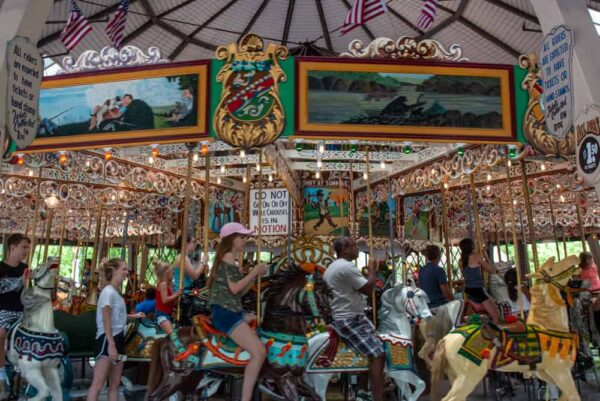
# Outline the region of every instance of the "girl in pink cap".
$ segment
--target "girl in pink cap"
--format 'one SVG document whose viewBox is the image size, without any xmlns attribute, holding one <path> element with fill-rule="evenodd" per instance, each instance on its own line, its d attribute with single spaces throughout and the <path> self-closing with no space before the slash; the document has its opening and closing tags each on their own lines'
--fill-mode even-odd
<svg viewBox="0 0 600 401">
<path fill-rule="evenodd" d="M 226 334 L 241 347 L 250 353 L 251 358 L 245 368 L 241 401 L 250 401 L 252 397 L 255 383 L 264 361 L 266 353 L 264 344 L 260 340 L 255 332 L 248 324 L 256 319 L 242 309 L 242 295 L 246 293 L 256 278 L 264 274 L 267 269 L 267 265 L 263 263 L 257 264 L 249 274 L 244 277 L 236 260 L 236 256 L 243 252 L 245 247 L 248 236 L 253 235 L 253 231 L 247 229 L 239 223 L 227 223 L 221 228 L 220 235 L 221 240 L 216 250 L 216 254 L 212 270 L 209 277 L 207 286 L 210 294 L 211 318 L 213 326 L 218 330 Z"/>
</svg>

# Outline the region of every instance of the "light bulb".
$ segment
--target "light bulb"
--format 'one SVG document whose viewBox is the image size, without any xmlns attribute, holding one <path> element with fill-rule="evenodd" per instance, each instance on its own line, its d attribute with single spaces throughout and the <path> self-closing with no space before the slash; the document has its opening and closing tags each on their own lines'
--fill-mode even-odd
<svg viewBox="0 0 600 401">
<path fill-rule="evenodd" d="M 89 168 L 91 164 L 89 160 L 87 162 L 86 160 L 85 166 Z"/>
<path fill-rule="evenodd" d="M 127 216 L 127 212 L 125 210 L 123 213 L 124 218 L 125 217 Z"/>
<path fill-rule="evenodd" d="M 221 184 L 221 177 L 217 177 L 217 184 Z"/>
<path fill-rule="evenodd" d="M 259 172 L 260 172 L 261 168 L 261 167 L 260 163 L 257 163 L 256 166 L 256 171 Z"/>
<path fill-rule="evenodd" d="M 319 153 L 323 154 L 325 151 L 325 144 L 321 142 L 319 145 Z"/>
<path fill-rule="evenodd" d="M 385 169 L 386 168 L 386 164 L 384 160 L 381 160 L 380 164 L 381 168 L 381 169 Z"/>
<path fill-rule="evenodd" d="M 223 175 L 226 171 L 225 165 L 221 165 L 220 170 L 220 171 Z"/>
<path fill-rule="evenodd" d="M 367 172 L 364 172 L 363 177 L 364 180 L 367 180 L 368 179 L 368 175 Z"/>
<path fill-rule="evenodd" d="M 29 177 L 32 177 L 34 174 L 33 170 L 31 169 L 29 169 L 28 173 Z"/>
<path fill-rule="evenodd" d="M 242 178 L 243 183 L 247 183 L 247 179 L 246 176 L 243 176 L 243 180 Z"/>
<path fill-rule="evenodd" d="M 158 145 L 151 145 L 151 153 L 153 157 L 157 157 L 159 154 Z"/>
<path fill-rule="evenodd" d="M 540 167 L 541 171 L 546 171 L 546 164 L 543 162 L 542 162 Z"/>
<path fill-rule="evenodd" d="M 242 158 L 242 159 L 246 157 L 246 155 L 245 150 L 241 149 L 243 150 L 240 150 L 240 158 Z"/>
<path fill-rule="evenodd" d="M 193 157 L 193 161 L 196 162 L 199 160 L 199 156 L 198 154 L 194 154 Z"/>
<path fill-rule="evenodd" d="M 517 205 L 517 200 L 513 200 L 513 205 L 517 206 L 515 205 Z"/>
<path fill-rule="evenodd" d="M 273 181 L 273 177 L 272 174 L 269 174 L 268 177 L 268 181 L 271 182 Z"/>
<path fill-rule="evenodd" d="M 116 200 L 116 196 L 114 195 L 112 195 L 111 198 L 112 201 L 115 201 Z"/>
<path fill-rule="evenodd" d="M 561 188 L 560 184 L 556 184 L 556 187 L 559 191 Z"/>
<path fill-rule="evenodd" d="M 512 167 L 512 161 L 509 159 L 507 162 L 507 164 L 509 168 Z"/>
<path fill-rule="evenodd" d="M 151 155 L 148 159 L 148 163 L 151 164 L 155 163 L 154 162 L 154 157 L 152 156 Z"/>
<path fill-rule="evenodd" d="M 448 183 L 444 183 L 444 189 L 448 189 L 449 188 L 449 184 Z"/>
<path fill-rule="evenodd" d="M 486 191 L 489 192 L 491 191 L 491 186 L 489 185 L 486 186 Z"/>
<path fill-rule="evenodd" d="M 488 173 L 487 176 L 487 180 L 488 182 L 491 181 L 492 177 L 490 173 Z"/>
<path fill-rule="evenodd" d="M 560 199 L 559 197 L 560 202 L 564 203 L 565 202 L 565 198 L 564 195 L 560 195 Z"/>
<path fill-rule="evenodd" d="M 322 167 L 322 161 L 321 159 L 317 159 L 317 167 L 320 168 Z"/>
<path fill-rule="evenodd" d="M 56 207 L 58 205 L 59 201 L 57 197 L 54 194 L 45 199 L 45 203 L 48 208 L 52 209 Z"/>
<path fill-rule="evenodd" d="M 319 179 L 320 177 L 320 171 L 317 170 L 315 174 L 315 178 Z"/>
</svg>

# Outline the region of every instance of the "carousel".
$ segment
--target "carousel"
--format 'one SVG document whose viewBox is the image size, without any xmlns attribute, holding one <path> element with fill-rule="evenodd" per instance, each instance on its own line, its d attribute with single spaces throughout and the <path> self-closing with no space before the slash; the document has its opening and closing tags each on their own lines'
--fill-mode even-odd
<svg viewBox="0 0 600 401">
<path fill-rule="evenodd" d="M 600 262 L 600 202 L 596 184 L 600 128 L 596 109 L 587 109 L 586 122 L 567 120 L 565 91 L 548 96 L 544 70 L 550 50 L 519 52 L 509 46 L 499 64 L 473 62 L 461 44 L 435 40 L 417 25 L 418 36 L 375 37 L 367 24 L 359 24 L 360 38 L 333 45 L 325 25 L 321 39 L 296 43 L 289 36 L 294 17 L 305 7 L 292 1 L 283 16 L 284 40 L 275 40 L 265 27 L 270 3 L 264 0 L 241 34 L 219 22 L 237 2 L 225 4 L 190 34 L 180 19 L 199 11 L 194 1 L 173 2 L 173 10 L 142 0 L 108 6 L 85 1 L 53 3 L 40 42 L 9 41 L 9 70 L 28 91 L 29 70 L 14 68 L 33 61 L 14 49 L 32 47 L 43 66 L 31 126 L 15 124 L 2 135 L 0 170 L 0 231 L 3 261 L 8 262 L 11 237 L 20 233 L 31 247 L 23 261 L 32 272 L 23 277 L 22 316 L 6 333 L 6 392 L 14 399 L 85 399 L 96 367 L 96 342 L 101 290 L 112 283 L 101 268 L 107 260 L 123 260 L 129 270 L 119 289 L 129 314 L 146 310 L 127 321 L 119 362 L 125 363 L 118 395 L 129 400 L 239 400 L 249 353 L 212 324 L 210 281 L 223 227 L 237 222 L 253 232 L 235 259 L 244 275 L 265 262 L 267 272 L 253 279 L 242 299 L 243 309 L 255 315 L 256 333 L 265 346 L 265 362 L 257 379 L 254 400 L 374 400 L 368 381 L 372 361 L 344 342 L 334 323 L 335 292 L 323 277 L 338 257 L 333 243 L 342 237 L 358 245 L 354 266 L 364 277 L 374 275 L 374 289 L 364 296 L 364 315 L 376 328 L 385 358 L 384 399 L 464 401 L 472 394 L 486 400 L 592 400 L 599 395 L 600 291 L 583 271 Z M 58 52 L 65 34 L 54 26 L 78 5 L 94 24 L 130 9 L 126 41 L 103 48 L 97 36 L 88 37 L 69 55 Z M 487 300 L 479 302 L 469 295 L 470 267 L 465 267 L 465 238 L 489 269 L 481 275 Z M 449 299 L 435 305 L 426 290 L 432 286 L 420 274 L 435 247 Z M 166 332 L 163 313 L 152 308 L 163 283 L 162 265 L 173 270 L 174 309 Z M 566 28 L 545 36 L 533 29 L 525 32 L 552 46 L 571 39 Z M 535 25 L 536 16 L 501 1 L 503 13 Z M 467 0 L 455 10 L 440 2 L 438 12 L 460 23 Z M 194 36 L 211 25 L 229 39 L 205 41 Z M 166 39 L 149 36 L 155 28 L 185 40 L 173 47 Z M 392 1 L 384 13 L 406 20 Z M 326 20 L 322 2 L 316 1 L 320 24 Z M 356 7 L 341 1 L 341 15 Z"/>
</svg>

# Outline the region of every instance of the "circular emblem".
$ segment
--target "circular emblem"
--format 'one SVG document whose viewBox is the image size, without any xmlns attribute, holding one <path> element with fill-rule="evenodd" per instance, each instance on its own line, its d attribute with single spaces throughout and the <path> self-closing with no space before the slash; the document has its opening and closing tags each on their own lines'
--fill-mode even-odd
<svg viewBox="0 0 600 401">
<path fill-rule="evenodd" d="M 597 169 L 598 169 L 600 161 L 600 143 L 596 135 L 591 134 L 586 136 L 580 144 L 578 151 L 578 161 L 580 169 L 584 174 L 589 175 L 594 174 Z"/>
</svg>

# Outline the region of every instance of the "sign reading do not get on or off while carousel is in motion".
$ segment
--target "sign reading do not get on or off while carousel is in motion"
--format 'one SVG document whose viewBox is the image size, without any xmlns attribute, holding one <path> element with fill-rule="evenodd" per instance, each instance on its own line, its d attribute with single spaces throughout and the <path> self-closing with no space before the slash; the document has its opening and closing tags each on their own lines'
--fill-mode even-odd
<svg viewBox="0 0 600 401">
<path fill-rule="evenodd" d="M 573 121 L 573 106 L 574 102 L 572 69 L 573 37 L 572 31 L 568 27 L 560 25 L 556 27 L 545 37 L 540 54 L 540 64 L 543 82 L 543 101 L 545 116 L 546 128 L 551 135 L 559 139 L 564 138 L 571 128 Z"/>
<path fill-rule="evenodd" d="M 35 139 L 39 123 L 38 117 L 40 85 L 43 75 L 43 61 L 35 43 L 24 37 L 17 36 L 8 43 L 7 50 L 7 132 L 19 148 L 23 148 L 29 145 Z"/>
<path fill-rule="evenodd" d="M 261 235 L 287 235 L 289 231 L 289 224 L 290 202 L 289 192 L 285 189 L 278 188 L 276 189 L 262 189 L 261 231 Z M 250 191 L 250 229 L 255 231 L 255 233 L 259 233 L 259 190 L 254 189 Z"/>
</svg>

